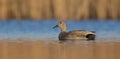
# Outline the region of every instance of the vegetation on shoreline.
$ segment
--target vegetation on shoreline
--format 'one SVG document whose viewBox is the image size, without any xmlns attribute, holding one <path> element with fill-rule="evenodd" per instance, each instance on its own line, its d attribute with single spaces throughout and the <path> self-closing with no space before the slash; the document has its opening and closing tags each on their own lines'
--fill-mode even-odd
<svg viewBox="0 0 120 59">
<path fill-rule="evenodd" d="M 0 15 L 1 13 L 0 18 L 1 20 L 10 19 L 37 19 L 35 20 L 42 19 L 59 19 L 57 18 L 62 19 L 119 19 L 120 17 L 120 0 L 0 0 Z"/>
</svg>

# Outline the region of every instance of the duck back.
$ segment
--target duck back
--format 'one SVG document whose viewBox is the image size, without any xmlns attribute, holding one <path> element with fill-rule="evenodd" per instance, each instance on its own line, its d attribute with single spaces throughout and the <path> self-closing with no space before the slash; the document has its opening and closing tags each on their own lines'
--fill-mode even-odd
<svg viewBox="0 0 120 59">
<path fill-rule="evenodd" d="M 91 36 L 87 36 L 90 34 L 95 34 L 89 31 L 81 30 L 75 30 L 73 31 L 65 32 L 61 32 L 59 35 L 59 40 L 63 40 L 61 41 L 66 40 L 88 40 L 88 37 L 92 39 Z"/>
</svg>

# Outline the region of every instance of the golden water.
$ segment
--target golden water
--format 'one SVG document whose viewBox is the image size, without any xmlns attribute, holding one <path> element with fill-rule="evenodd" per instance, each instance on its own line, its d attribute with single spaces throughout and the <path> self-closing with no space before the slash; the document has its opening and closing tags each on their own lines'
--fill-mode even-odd
<svg viewBox="0 0 120 59">
<path fill-rule="evenodd" d="M 63 43 L 61 44 L 57 42 L 48 41 L 36 40 L 35 41 L 25 40 L 16 41 L 12 40 L 1 40 L 0 43 L 0 59 L 120 59 L 120 42 L 105 42 L 103 41 L 94 43 L 92 42 L 85 42 L 69 43 Z"/>
</svg>

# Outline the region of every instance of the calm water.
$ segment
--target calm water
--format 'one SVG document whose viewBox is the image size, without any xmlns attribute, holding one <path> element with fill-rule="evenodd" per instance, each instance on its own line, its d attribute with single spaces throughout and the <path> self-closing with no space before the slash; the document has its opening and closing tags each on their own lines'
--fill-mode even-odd
<svg viewBox="0 0 120 59">
<path fill-rule="evenodd" d="M 53 29 L 51 28 L 54 26 L 59 22 L 58 20 L 54 21 L 50 21 L 52 20 L 48 21 L 49 20 L 44 21 L 26 21 L 28 20 L 20 21 L 16 21 L 13 20 L 9 21 L 0 21 L 0 37 L 1 39 L 5 38 L 9 38 L 14 39 L 23 37 L 21 38 L 30 38 L 30 39 L 34 38 L 34 40 L 38 39 L 47 40 L 58 40 L 58 38 L 57 38 L 60 31 L 60 29 L 59 28 Z M 74 30 L 78 30 L 82 29 L 80 30 L 96 31 L 97 39 L 98 40 L 120 40 L 120 21 L 95 21 L 91 20 L 93 21 L 66 21 L 67 25 L 67 31 Z"/>
</svg>

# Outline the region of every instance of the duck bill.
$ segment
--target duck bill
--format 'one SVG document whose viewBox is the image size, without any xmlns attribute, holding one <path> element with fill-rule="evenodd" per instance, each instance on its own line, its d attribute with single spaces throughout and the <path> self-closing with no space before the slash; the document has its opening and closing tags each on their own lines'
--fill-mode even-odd
<svg viewBox="0 0 120 59">
<path fill-rule="evenodd" d="M 58 27 L 58 25 L 57 25 L 53 27 L 53 29 Z"/>
</svg>

